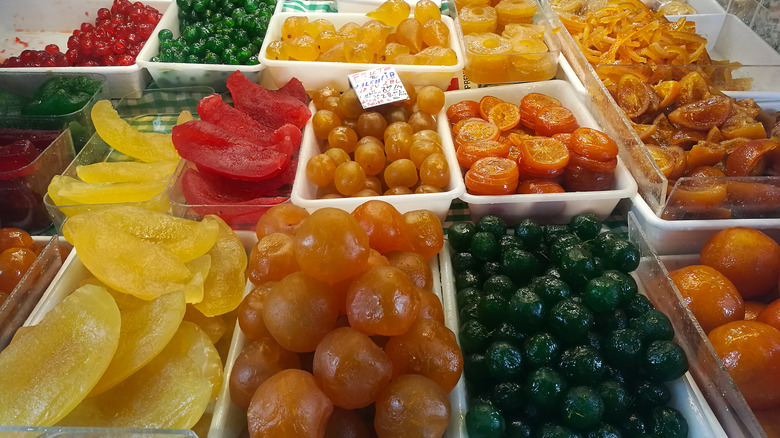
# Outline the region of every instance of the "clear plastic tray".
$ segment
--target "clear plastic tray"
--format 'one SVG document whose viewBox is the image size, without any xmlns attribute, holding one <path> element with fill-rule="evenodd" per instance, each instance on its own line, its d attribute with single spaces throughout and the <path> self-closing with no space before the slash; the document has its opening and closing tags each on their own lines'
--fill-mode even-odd
<svg viewBox="0 0 780 438">
<path fill-rule="evenodd" d="M 724 431 L 709 404 L 710 402 L 694 377 L 697 366 L 696 361 L 689 359 L 697 357 L 697 350 L 689 338 L 689 334 L 692 315 L 684 309 L 664 303 L 657 288 L 648 275 L 660 269 L 658 260 L 643 242 L 643 238 L 630 218 L 629 223 L 629 238 L 642 248 L 642 260 L 639 268 L 632 275 L 637 279 L 641 292 L 646 294 L 656 307 L 670 317 L 675 329 L 675 341 L 683 347 L 691 364 L 691 370 L 678 380 L 667 384 L 672 395 L 671 405 L 680 411 L 686 419 L 690 428 L 689 437 L 717 437 L 736 436 Z M 458 313 L 456 301 L 455 276 L 450 256 L 451 251 L 447 241 L 439 257 L 444 310 L 447 326 L 458 335 L 459 331 Z M 465 383 L 462 377 L 454 392 L 460 388 L 463 397 L 457 405 L 453 403 L 452 421 L 445 436 L 453 438 L 466 437 L 465 415 L 468 408 L 465 396 Z M 724 377 L 716 374 L 713 378 Z"/>
<path fill-rule="evenodd" d="M 462 195 L 465 189 L 463 179 L 459 174 L 457 161 L 454 148 L 451 143 L 451 138 L 448 133 L 449 129 L 446 123 L 446 117 L 443 110 L 438 116 L 438 132 L 442 139 L 442 146 L 450 171 L 450 181 L 444 188 L 443 192 L 435 193 L 382 196 L 373 198 L 382 200 L 392 204 L 402 213 L 414 210 L 425 209 L 433 211 L 441 221 L 445 220 L 452 201 Z M 311 118 L 305 126 L 296 175 L 291 198 L 292 203 L 305 208 L 311 212 L 324 207 L 336 207 L 350 212 L 363 203 L 372 198 L 365 197 L 350 197 L 335 199 L 316 199 L 317 186 L 309 181 L 306 175 L 306 165 L 310 158 L 324 152 L 324 142 L 315 137 Z M 316 113 L 316 107 L 310 103 L 312 114 Z"/>
<path fill-rule="evenodd" d="M 73 30 L 79 28 L 83 21 L 94 21 L 98 9 L 111 6 L 109 1 L 95 0 L 68 1 L 64 0 L 29 0 L 5 2 L 3 6 L 3 13 L 0 17 L 0 52 L 6 56 L 18 55 L 22 50 L 43 50 L 47 44 L 57 44 L 63 52 L 67 47 L 67 41 Z M 107 91 L 112 98 L 120 98 L 129 93 L 142 91 L 149 84 L 150 74 L 136 63 L 130 66 L 68 67 L 44 67 L 0 68 L 0 72 L 22 75 L 28 73 L 83 74 L 98 73 L 106 77 Z M 171 0 L 144 0 L 143 4 L 155 7 L 159 12 L 164 14 L 167 8 L 172 4 Z M 149 47 L 147 43 L 137 57 L 142 58 Z M 153 32 L 154 36 L 159 31 L 159 26 Z"/>
<path fill-rule="evenodd" d="M 280 39 L 281 27 L 285 19 L 291 16 L 301 16 L 301 13 L 274 13 L 269 23 L 268 30 L 259 55 L 260 62 L 268 69 L 263 73 L 269 75 L 277 87 L 281 87 L 294 77 L 298 78 L 309 91 L 331 86 L 340 91 L 346 91 L 350 86 L 347 75 L 378 67 L 384 64 L 322 62 L 310 61 L 271 60 L 266 57 L 266 50 L 269 44 Z M 408 65 L 392 64 L 399 76 L 413 86 L 434 85 L 442 89 L 447 89 L 452 78 L 464 69 L 464 57 L 456 36 L 455 26 L 452 18 L 442 15 L 442 20 L 450 30 L 450 47 L 455 51 L 458 63 L 451 66 Z M 309 20 L 326 19 L 333 23 L 337 29 L 348 22 L 364 23 L 372 19 L 363 14 L 355 13 L 305 13 Z"/>
<path fill-rule="evenodd" d="M 26 273 L 5 301 L 0 307 L 0 351 L 6 347 L 18 329 L 28 317 L 41 298 L 44 292 L 62 266 L 62 259 L 60 251 L 60 239 L 55 235 L 37 246 L 45 246 Z"/>
<path fill-rule="evenodd" d="M 179 113 L 185 109 L 196 114 L 196 106 L 200 99 L 214 93 L 211 87 L 187 87 L 189 88 L 149 89 L 137 96 L 127 96 L 116 105 L 117 112 L 135 128 L 147 132 L 164 132 L 169 133 Z M 76 170 L 77 166 L 103 162 L 127 161 L 132 159 L 114 149 L 101 139 L 96 133 L 62 173 L 64 175 L 77 178 Z M 85 204 L 62 206 L 55 205 L 47 193 L 44 198 L 44 204 L 56 228 L 60 230 L 63 223 L 68 216 L 80 212 L 106 208 L 119 204 Z M 155 210 L 168 212 L 170 205 L 168 190 L 176 179 L 174 174 L 168 188 L 153 198 L 134 205 L 142 205 Z"/>
<path fill-rule="evenodd" d="M 596 119 L 613 138 L 619 139 L 626 147 L 621 152 L 621 157 L 637 181 L 640 193 L 650 208 L 658 215 L 662 213 L 669 190 L 668 180 L 659 169 L 627 119 L 600 80 L 597 71 L 603 73 L 608 69 L 617 67 L 609 65 L 590 65 L 558 18 L 553 18 L 554 22 L 561 27 L 558 33 L 564 54 L 569 62 L 561 67 L 565 76 L 579 91 L 590 94 L 593 98 L 589 108 Z M 752 78 L 751 90 L 735 89 L 744 84 L 737 82 L 721 86 L 726 94 L 739 99 L 752 98 L 763 108 L 777 110 L 780 99 L 775 79 L 780 72 L 780 55 L 737 17 L 730 14 L 702 14 L 685 16 L 686 20 L 695 22 L 699 33 L 708 38 L 707 48 L 714 59 L 726 59 L 742 63 L 738 69 L 721 65 L 701 66 L 721 74 L 725 69 L 732 78 Z M 646 72 L 649 67 L 660 71 L 679 68 L 689 69 L 693 66 L 670 66 L 620 65 L 620 69 Z M 550 8 L 545 13 L 555 16 Z"/>
<path fill-rule="evenodd" d="M 156 31 L 149 39 L 142 54 L 138 56 L 137 62 L 140 67 L 148 70 L 156 85 L 163 88 L 194 86 L 209 86 L 220 92 L 226 91 L 226 81 L 228 76 L 236 71 L 240 71 L 253 81 L 258 82 L 260 77 L 260 73 L 263 68 L 260 64 L 251 66 L 247 65 L 173 63 L 169 62 L 151 62 L 152 57 L 158 56 L 160 43 L 158 35 Z M 165 12 L 158 25 L 157 30 L 168 29 L 173 33 L 174 38 L 178 38 L 180 33 L 178 13 L 179 9 L 176 2 L 172 2 Z M 280 4 L 284 0 L 279 0 Z"/>
<path fill-rule="evenodd" d="M 574 215 L 587 212 L 594 213 L 602 219 L 610 215 L 620 200 L 632 196 L 637 190 L 636 183 L 620 159 L 615 172 L 615 186 L 613 190 L 588 192 L 573 192 L 549 194 L 521 194 L 490 196 L 473 195 L 464 190 L 460 198 L 468 203 L 471 213 L 477 216 L 488 214 L 498 214 L 513 223 L 525 217 L 530 217 L 546 222 L 552 221 L 566 223 Z M 595 121 L 573 87 L 564 81 L 551 81 L 445 92 L 445 105 L 438 118 L 439 132 L 446 131 L 441 135 L 450 139 L 447 145 L 452 145 L 452 139 L 445 110 L 451 105 L 466 99 L 478 101 L 484 96 L 493 95 L 507 101 L 518 104 L 523 96 L 533 92 L 542 93 L 557 99 L 574 114 L 580 126 L 602 129 Z M 457 166 L 459 179 L 463 182 L 463 175 Z M 588 97 L 581 97 L 587 101 Z"/>
<path fill-rule="evenodd" d="M 707 338 L 669 276 L 668 270 L 694 263 L 698 259 L 698 255 L 670 256 L 657 256 L 646 239 L 640 222 L 635 219 L 634 213 L 629 213 L 629 233 L 633 241 L 639 245 L 643 256 L 639 268 L 636 272 L 639 283 L 647 292 L 648 297 L 657 308 L 668 315 L 675 329 L 675 339 L 685 351 L 689 358 L 690 367 L 689 373 L 720 424 L 729 437 L 744 436 L 763 437 L 767 436 Z M 701 245 L 694 252 L 700 251 Z"/>
</svg>

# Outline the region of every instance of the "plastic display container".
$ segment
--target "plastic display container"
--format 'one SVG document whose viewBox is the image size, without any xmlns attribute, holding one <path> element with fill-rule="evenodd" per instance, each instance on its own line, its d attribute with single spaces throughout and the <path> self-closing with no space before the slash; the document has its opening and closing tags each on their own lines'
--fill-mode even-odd
<svg viewBox="0 0 780 438">
<path fill-rule="evenodd" d="M 63 0 L 30 0 L 19 2 L 6 2 L 3 7 L 3 13 L 0 17 L 0 52 L 7 56 L 17 55 L 24 50 L 43 50 L 47 44 L 57 44 L 62 52 L 67 48 L 67 41 L 73 30 L 79 28 L 82 22 L 89 21 L 94 22 L 98 9 L 111 6 L 111 2 L 104 0 L 79 0 L 74 2 Z M 28 73 L 81 74 L 98 73 L 105 76 L 107 92 L 111 98 L 120 98 L 129 93 L 138 93 L 146 87 L 150 79 L 150 74 L 136 63 L 130 66 L 68 67 L 42 67 L 0 68 L 0 72 L 21 75 Z M 163 15 L 172 2 L 169 0 L 147 0 L 142 4 L 154 7 Z M 142 59 L 150 47 L 146 43 L 137 58 Z M 153 31 L 154 36 L 158 32 L 159 26 Z"/>
<path fill-rule="evenodd" d="M 301 16 L 301 13 L 277 13 L 272 16 L 259 56 L 261 64 L 267 67 L 265 74 L 269 75 L 277 87 L 281 87 L 294 77 L 302 81 L 307 90 L 314 90 L 330 86 L 339 91 L 344 91 L 350 87 L 347 75 L 358 72 L 384 66 L 384 64 L 362 63 L 345 63 L 306 61 L 274 60 L 266 58 L 266 49 L 271 42 L 280 40 L 281 27 L 285 19 L 291 16 Z M 414 86 L 435 85 L 442 89 L 447 89 L 452 78 L 464 69 L 464 59 L 462 50 L 458 42 L 454 23 L 451 17 L 442 16 L 442 20 L 450 31 L 450 48 L 454 50 L 458 61 L 455 65 L 445 66 L 423 65 L 408 65 L 392 64 L 400 77 Z M 306 17 L 311 21 L 318 19 L 326 19 L 333 23 L 337 29 L 349 22 L 362 24 L 372 19 L 363 14 L 355 13 L 306 13 Z"/>
<path fill-rule="evenodd" d="M 36 247 L 44 246 L 34 262 L 8 297 L 0 306 L 0 351 L 6 347 L 18 329 L 23 324 L 39 301 L 43 294 L 62 266 L 62 260 L 60 250 L 60 240 L 59 236 L 53 236 L 42 242 L 36 242 Z"/>
<path fill-rule="evenodd" d="M 615 170 L 615 185 L 612 191 L 571 192 L 550 194 L 519 194 L 492 196 L 472 195 L 466 191 L 459 197 L 468 204 L 472 215 L 498 214 L 511 222 L 515 222 L 522 218 L 529 217 L 546 222 L 554 221 L 564 223 L 569 221 L 572 216 L 581 213 L 594 213 L 603 220 L 612 212 L 619 201 L 636 193 L 637 188 L 636 183 L 621 160 Z M 557 99 L 574 114 L 580 126 L 601 129 L 580 100 L 574 88 L 565 81 L 556 81 L 511 85 L 493 88 L 483 88 L 445 92 L 445 105 L 438 119 L 439 131 L 451 140 L 447 144 L 453 144 L 446 113 L 446 109 L 451 105 L 464 100 L 478 100 L 487 95 L 493 95 L 509 102 L 518 104 L 523 96 L 533 92 L 545 94 Z M 458 177 L 463 182 L 463 176 L 459 168 Z"/>
<path fill-rule="evenodd" d="M 683 299 L 670 277 L 668 271 L 698 262 L 698 255 L 656 256 L 645 237 L 642 222 L 636 220 L 633 213 L 629 213 L 628 223 L 630 236 L 640 247 L 643 257 L 636 274 L 640 287 L 644 287 L 648 297 L 657 308 L 668 315 L 675 329 L 675 339 L 685 351 L 689 359 L 690 368 L 689 372 L 718 421 L 729 437 L 742 436 L 762 437 L 767 436 L 726 369 Z M 693 251 L 698 254 L 700 246 Z"/>
<path fill-rule="evenodd" d="M 657 308 L 669 316 L 675 328 L 675 340 L 685 350 L 691 364 L 691 370 L 678 380 L 666 383 L 672 395 L 670 405 L 680 411 L 687 420 L 689 427 L 689 437 L 723 437 L 736 435 L 727 435 L 705 397 L 705 392 L 694 378 L 696 366 L 694 359 L 697 353 L 693 346 L 688 329 L 692 316 L 681 308 L 663 304 L 653 283 L 644 279 L 649 273 L 660 270 L 657 258 L 650 252 L 648 247 L 640 243 L 642 238 L 630 221 L 629 231 L 630 239 L 644 250 L 640 267 L 632 274 L 638 282 L 641 292 L 648 296 Z M 440 255 L 440 267 L 443 302 L 447 326 L 459 336 L 459 322 L 454 279 L 455 272 L 452 266 L 450 246 L 445 240 L 445 246 Z M 452 421 L 446 435 L 450 437 L 468 437 L 465 422 L 465 415 L 468 409 L 464 379 L 462 378 L 455 391 L 460 387 L 464 397 L 459 404 L 453 404 Z M 725 376 L 719 374 L 712 377 L 721 379 Z"/>
<path fill-rule="evenodd" d="M 140 67 L 148 70 L 156 85 L 163 88 L 193 86 L 209 86 L 220 92 L 226 91 L 226 81 L 228 76 L 236 71 L 240 71 L 255 83 L 259 81 L 262 65 L 194 64 L 190 63 L 152 62 L 152 58 L 159 55 L 160 42 L 157 31 L 164 29 L 170 29 L 175 39 L 181 35 L 178 15 L 179 9 L 176 2 L 172 2 L 159 22 L 157 30 L 149 39 L 142 54 L 138 57 L 137 62 Z"/>
<path fill-rule="evenodd" d="M 447 117 L 440 113 L 438 117 L 438 132 L 442 139 L 442 146 L 450 171 L 450 180 L 441 193 L 412 194 L 372 197 L 348 197 L 336 199 L 317 199 L 317 186 L 309 181 L 306 175 L 306 165 L 309 159 L 325 151 L 324 142 L 315 137 L 311 119 L 305 126 L 296 175 L 292 191 L 291 202 L 312 212 L 318 209 L 328 207 L 336 207 L 350 212 L 363 203 L 371 199 L 378 199 L 390 203 L 401 213 L 421 209 L 431 210 L 440 220 L 444 221 L 450 208 L 451 201 L 462 195 L 465 189 L 463 179 L 459 174 L 457 161 L 454 148 L 451 143 L 451 137 L 443 130 L 448 130 L 446 123 L 441 121 Z M 317 111 L 314 105 L 310 104 L 312 115 Z"/>
<path fill-rule="evenodd" d="M 719 87 L 725 94 L 737 99 L 752 98 L 765 110 L 777 110 L 780 105 L 780 94 L 776 90 L 776 78 L 780 71 L 780 55 L 737 17 L 729 14 L 703 14 L 685 16 L 686 20 L 696 23 L 697 33 L 707 38 L 706 48 L 713 59 L 727 59 L 732 62 L 740 62 L 741 66 L 708 65 L 704 66 L 590 65 L 558 18 L 553 19 L 561 28 L 558 33 L 568 64 L 562 66 L 564 77 L 582 92 L 594 96 L 589 108 L 596 119 L 605 128 L 606 132 L 625 145 L 625 149 L 621 151 L 621 157 L 637 181 L 638 190 L 652 211 L 659 217 L 663 211 L 671 188 L 667 180 L 632 127 L 631 122 L 619 108 L 599 77 L 599 72 L 603 78 L 608 72 L 619 73 L 642 72 L 649 75 L 653 72 L 662 74 L 671 70 L 702 68 L 718 77 L 731 79 L 721 80 Z M 749 90 L 744 89 L 746 85 L 750 86 Z M 672 20 L 679 17 L 668 17 Z M 750 82 L 743 80 L 749 78 Z"/>
<path fill-rule="evenodd" d="M 135 128 L 143 132 L 157 132 L 170 133 L 180 112 L 186 109 L 195 115 L 197 102 L 202 98 L 212 94 L 214 90 L 208 87 L 192 87 L 176 89 L 148 89 L 138 97 L 129 96 L 119 102 L 116 107 L 117 112 Z M 77 178 L 76 170 L 78 166 L 101 162 L 132 161 L 135 160 L 115 150 L 96 133 L 62 173 L 62 175 Z M 58 231 L 68 216 L 91 210 L 102 209 L 118 205 L 117 203 L 100 204 L 56 205 L 47 194 L 44 198 L 45 207 Z M 168 190 L 175 180 L 175 173 L 167 188 L 152 199 L 133 204 L 159 211 L 168 212 L 170 205 Z"/>
<path fill-rule="evenodd" d="M 558 61 L 560 53 L 560 43 L 548 21 L 543 19 L 535 20 L 535 24 L 544 26 L 544 42 L 547 47 L 547 51 L 528 53 L 512 52 L 500 57 L 492 54 L 482 54 L 476 53 L 467 46 L 465 38 L 458 16 L 458 11 L 454 6 L 451 10 L 456 23 L 457 36 L 465 57 L 464 73 L 470 82 L 477 84 L 493 84 L 540 81 L 551 79 L 556 75 L 558 68 Z M 486 49 L 492 48 L 493 40 L 488 40 L 484 45 Z"/>
<path fill-rule="evenodd" d="M 636 216 L 636 220 L 646 235 L 647 239 L 658 254 L 666 255 L 671 254 L 684 254 L 697 253 L 707 239 L 719 231 L 728 227 L 741 226 L 753 228 L 763 232 L 776 240 L 780 241 L 780 218 L 730 219 L 667 220 L 661 218 L 656 215 L 641 196 L 637 194 L 632 196 L 630 209 Z"/>
</svg>

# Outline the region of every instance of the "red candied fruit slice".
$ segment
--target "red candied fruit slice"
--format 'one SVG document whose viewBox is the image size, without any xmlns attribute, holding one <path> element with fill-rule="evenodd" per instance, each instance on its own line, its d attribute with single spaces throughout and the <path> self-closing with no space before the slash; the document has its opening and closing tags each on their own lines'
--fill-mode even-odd
<svg viewBox="0 0 780 438">
<path fill-rule="evenodd" d="M 308 106 L 297 98 L 286 94 L 269 90 L 253 82 L 241 73 L 237 71 L 230 75 L 227 80 L 227 87 L 233 99 L 235 108 L 245 112 L 256 121 L 271 128 L 276 129 L 286 124 L 291 124 L 301 129 L 312 115 Z"/>
<path fill-rule="evenodd" d="M 308 105 L 309 97 L 301 81 L 296 78 L 292 78 L 289 82 L 277 90 L 277 93 L 288 95 L 295 98 L 303 103 Z"/>
<path fill-rule="evenodd" d="M 221 96 L 217 94 L 213 94 L 200 100 L 197 105 L 197 112 L 201 119 L 217 126 L 246 139 L 261 144 L 268 144 L 273 136 L 274 130 L 257 122 L 247 114 L 229 105 L 223 101 Z"/>
<path fill-rule="evenodd" d="M 260 145 L 247 140 L 208 122 L 197 120 L 175 126 L 172 131 L 173 144 L 183 158 L 193 162 L 200 168 L 227 177 L 249 181 L 258 181 L 272 177 L 280 173 L 288 164 L 293 150 L 300 145 L 301 131 L 293 125 L 285 125 L 276 130 L 270 144 Z"/>
<path fill-rule="evenodd" d="M 39 153 L 31 141 L 27 140 L 20 140 L 0 147 L 0 172 L 7 172 L 17 170 L 27 166 L 35 160 Z M 23 175 L 16 175 L 17 177 Z"/>
<path fill-rule="evenodd" d="M 188 169 L 182 177 L 182 192 L 187 203 L 200 216 L 214 214 L 220 217 L 228 223 L 255 223 L 272 206 L 289 201 L 289 196 L 281 196 L 273 190 L 262 193 L 249 190 L 249 186 L 256 183 L 234 180 L 203 172 L 199 172 L 195 169 Z"/>
<path fill-rule="evenodd" d="M 41 152 L 47 148 L 58 138 L 61 133 L 59 130 L 41 130 L 27 129 L 5 128 L 0 130 L 0 145 L 4 145 L 21 140 L 29 140 Z"/>
</svg>

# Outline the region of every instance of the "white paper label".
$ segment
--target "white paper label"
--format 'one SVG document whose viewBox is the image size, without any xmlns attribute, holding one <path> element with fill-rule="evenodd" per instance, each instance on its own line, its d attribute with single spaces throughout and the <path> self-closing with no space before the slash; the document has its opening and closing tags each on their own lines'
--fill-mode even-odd
<svg viewBox="0 0 780 438">
<path fill-rule="evenodd" d="M 363 71 L 348 75 L 349 80 L 352 86 L 355 90 L 361 104 L 364 109 L 384 104 L 408 99 L 409 97 L 395 69 L 391 65 Z"/>
</svg>

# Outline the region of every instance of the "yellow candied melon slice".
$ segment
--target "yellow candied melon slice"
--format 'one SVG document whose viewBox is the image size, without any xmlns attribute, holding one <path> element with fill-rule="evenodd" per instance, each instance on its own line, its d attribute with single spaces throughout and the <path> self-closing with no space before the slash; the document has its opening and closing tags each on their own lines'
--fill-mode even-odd
<svg viewBox="0 0 780 438">
<path fill-rule="evenodd" d="M 212 343 L 216 344 L 225 334 L 228 330 L 228 326 L 222 315 L 207 317 L 195 308 L 192 304 L 188 304 L 184 316 L 184 320 L 192 322 L 199 326 L 209 337 Z"/>
<path fill-rule="evenodd" d="M 192 280 L 186 285 L 184 290 L 186 303 L 198 303 L 202 301 L 204 297 L 204 284 L 210 270 L 212 261 L 210 254 L 204 254 L 204 255 L 190 261 L 185 264 L 190 270 L 193 275 Z"/>
<path fill-rule="evenodd" d="M 208 361 L 213 362 L 212 354 L 204 353 L 205 345 L 192 340 L 197 339 L 192 332 L 198 328 L 190 323 L 183 323 L 169 343 L 151 362 L 111 389 L 101 394 L 86 399 L 57 425 L 62 426 L 110 427 L 117 428 L 145 428 L 188 429 L 195 425 L 205 411 L 212 393 L 212 377 L 204 375 L 204 365 L 196 363 L 192 357 L 203 358 L 208 357 Z M 208 336 L 202 335 L 208 342 Z M 221 361 L 219 365 L 221 375 Z"/>
<path fill-rule="evenodd" d="M 0 425 L 51 426 L 55 424 L 84 399 L 106 370 L 117 348 L 120 335 L 120 312 L 113 298 L 102 286 L 85 285 L 72 293 L 50 311 L 39 324 L 24 330 L 0 355 Z"/>
<path fill-rule="evenodd" d="M 203 218 L 203 222 L 216 222 L 219 226 L 219 236 L 216 243 L 208 252 L 212 258 L 212 264 L 204 286 L 204 297 L 203 301 L 193 306 L 207 317 L 224 314 L 237 308 L 241 301 L 246 282 L 245 272 L 247 265 L 247 257 L 245 249 L 233 230 L 220 217 L 213 215 L 208 215 Z"/>
<path fill-rule="evenodd" d="M 101 281 L 114 289 L 145 300 L 151 300 L 165 294 L 183 290 L 185 284 L 191 280 L 192 274 L 185 264 L 172 252 L 163 246 L 143 240 L 106 223 L 97 212 L 90 212 L 69 218 L 63 225 L 63 235 L 75 248 L 79 258 L 91 273 Z"/>
<path fill-rule="evenodd" d="M 170 176 L 161 179 L 139 182 L 97 183 L 88 183 L 66 176 L 58 175 L 53 178 L 49 186 L 49 194 L 56 205 L 93 204 L 140 202 L 149 200 L 163 193 L 169 184 Z"/>
<path fill-rule="evenodd" d="M 211 387 L 211 395 L 210 400 L 215 400 L 222 387 L 223 379 L 223 369 L 222 360 L 214 344 L 209 337 L 197 324 L 184 320 L 176 334 L 176 338 L 171 341 L 171 345 L 175 345 L 181 351 L 186 353 L 200 369 L 203 376 L 209 380 Z"/>
<path fill-rule="evenodd" d="M 109 290 L 119 306 L 121 318 L 121 327 L 118 347 L 111 362 L 100 380 L 89 395 L 93 396 L 102 393 L 121 382 L 148 363 L 165 348 L 176 332 L 183 318 L 186 308 L 183 291 L 173 292 L 149 301 L 139 299 L 127 294 Z"/>
<path fill-rule="evenodd" d="M 113 148 L 124 154 L 145 162 L 164 161 L 179 161 L 180 157 L 173 146 L 172 142 L 157 141 L 131 127 L 126 121 L 121 118 L 108 100 L 96 102 L 91 111 L 91 117 L 96 130 L 102 139 Z"/>
<path fill-rule="evenodd" d="M 193 120 L 193 117 L 190 111 L 186 110 L 182 110 L 184 111 L 181 111 L 177 118 L 176 125 L 179 125 Z"/>
<path fill-rule="evenodd" d="M 148 242 L 159 243 L 177 255 L 182 262 L 187 262 L 203 255 L 216 243 L 219 233 L 219 226 L 216 222 L 196 221 L 175 217 L 168 214 L 155 212 L 142 208 L 131 206 L 119 206 L 99 213 L 107 223 Z"/>
<path fill-rule="evenodd" d="M 178 162 L 172 161 L 161 161 L 149 163 L 131 161 L 126 162 L 102 162 L 85 165 L 81 165 L 76 167 L 77 176 L 83 181 L 87 183 L 141 182 L 166 178 L 170 179 L 178 166 Z"/>
</svg>

